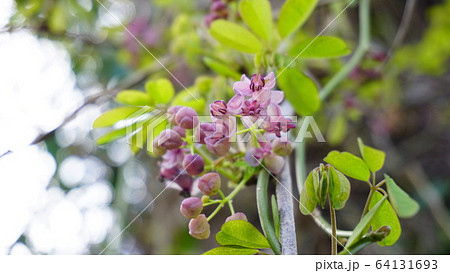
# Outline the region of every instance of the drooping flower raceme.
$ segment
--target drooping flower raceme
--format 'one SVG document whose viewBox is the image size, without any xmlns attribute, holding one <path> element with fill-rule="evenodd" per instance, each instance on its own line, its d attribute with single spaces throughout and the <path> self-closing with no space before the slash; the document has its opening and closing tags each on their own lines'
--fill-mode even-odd
<svg viewBox="0 0 450 273">
<path fill-rule="evenodd" d="M 209 237 L 209 218 L 201 214 L 203 206 L 209 202 L 218 202 L 211 199 L 215 195 L 219 194 L 223 197 L 220 174 L 225 174 L 230 178 L 236 175 L 237 179 L 242 174 L 233 174 L 237 171 L 233 166 L 233 162 L 243 157 L 249 166 L 255 167 L 262 165 L 271 172 L 277 174 L 283 170 L 285 163 L 284 156 L 288 155 L 292 149 L 291 144 L 281 138 L 282 134 L 295 127 L 291 119 L 282 116 L 280 105 L 284 97 L 284 92 L 275 90 L 275 77 L 273 72 L 267 75 L 255 74 L 249 78 L 243 75 L 240 81 L 233 83 L 233 90 L 235 94 L 228 102 L 222 100 L 216 100 L 209 105 L 210 122 L 201 122 L 195 110 L 189 107 L 181 106 L 173 106 L 168 109 L 167 116 L 172 127 L 163 131 L 153 142 L 154 153 L 164 159 L 160 162 L 161 174 L 161 179 L 169 183 L 174 182 L 182 191 L 182 195 L 189 196 L 198 191 L 205 195 L 201 198 L 191 197 L 184 200 L 180 208 L 181 213 L 186 217 L 191 219 L 189 226 L 190 235 L 198 239 L 205 239 Z M 237 136 L 245 133 L 250 133 L 252 141 L 235 145 L 233 143 Z M 235 213 L 226 220 L 246 220 L 244 213 Z M 220 157 L 214 161 L 207 153 Z"/>
</svg>

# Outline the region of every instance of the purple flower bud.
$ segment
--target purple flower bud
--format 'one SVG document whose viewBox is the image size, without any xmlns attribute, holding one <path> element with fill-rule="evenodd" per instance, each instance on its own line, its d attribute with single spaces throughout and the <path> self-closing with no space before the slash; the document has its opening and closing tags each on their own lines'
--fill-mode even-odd
<svg viewBox="0 0 450 273">
<path fill-rule="evenodd" d="M 157 156 L 163 156 L 167 151 L 167 149 L 163 147 L 158 145 L 158 138 L 155 138 L 152 143 L 153 153 Z"/>
<path fill-rule="evenodd" d="M 175 116 L 175 120 L 178 125 L 179 126 L 186 129 L 192 129 L 197 126 L 198 122 L 198 116 L 195 110 L 189 107 L 181 107 L 183 108 L 179 109 Z"/>
<path fill-rule="evenodd" d="M 183 167 L 188 174 L 191 175 L 198 175 L 203 172 L 204 168 L 204 161 L 202 157 L 200 155 L 196 154 L 187 154 L 184 159 L 183 162 Z"/>
<path fill-rule="evenodd" d="M 292 146 L 290 142 L 288 141 L 282 141 L 278 138 L 274 140 L 272 144 L 273 152 L 278 155 L 282 156 L 286 156 L 289 155 L 292 151 Z"/>
<path fill-rule="evenodd" d="M 173 130 L 177 132 L 182 138 L 186 137 L 186 130 L 184 128 L 177 126 L 173 126 L 172 129 Z"/>
<path fill-rule="evenodd" d="M 265 165 L 268 169 L 270 171 L 275 174 L 279 174 L 283 170 L 285 163 L 285 161 L 283 157 L 275 154 L 271 154 L 264 157 L 264 161 Z"/>
<path fill-rule="evenodd" d="M 224 2 L 220 1 L 214 1 L 211 6 L 210 9 L 211 12 L 214 12 L 219 13 L 223 11 L 223 10 L 227 8 L 227 6 Z"/>
<path fill-rule="evenodd" d="M 260 91 L 265 85 L 265 81 L 264 77 L 260 74 L 253 74 L 251 78 L 249 87 L 253 92 L 258 91 Z"/>
<path fill-rule="evenodd" d="M 210 27 L 211 23 L 216 20 L 220 18 L 219 17 L 217 14 L 211 13 L 213 14 L 207 14 L 205 17 L 205 23 L 207 27 Z"/>
<path fill-rule="evenodd" d="M 189 234 L 193 237 L 197 239 L 205 239 L 209 238 L 210 234 L 210 226 L 205 215 L 204 214 L 200 214 L 197 218 L 191 219 L 189 223 Z"/>
<path fill-rule="evenodd" d="M 202 176 L 199 180 L 198 185 L 199 190 L 204 194 L 208 196 L 212 196 L 216 194 L 219 190 L 221 186 L 221 181 L 220 177 L 218 173 L 207 173 Z"/>
<path fill-rule="evenodd" d="M 207 147 L 208 150 L 215 154 L 219 156 L 226 154 L 229 150 L 231 146 L 231 141 L 230 143 L 229 138 L 222 133 L 216 131 L 208 137 L 205 140 Z"/>
<path fill-rule="evenodd" d="M 179 148 L 182 144 L 183 142 L 180 135 L 174 130 L 170 129 L 167 129 L 162 131 L 158 138 L 158 146 L 161 146 L 169 150 Z"/>
<path fill-rule="evenodd" d="M 190 197 L 183 200 L 180 207 L 180 212 L 182 213 L 184 217 L 189 218 L 194 218 L 198 217 L 201 212 L 203 208 L 203 204 L 200 198 L 194 197 Z"/>
<path fill-rule="evenodd" d="M 178 175 L 173 181 L 179 185 L 177 186 L 180 186 L 182 190 L 182 193 L 186 196 L 190 196 L 190 195 L 192 188 L 193 183 L 193 179 L 190 175 L 184 174 L 180 174 L 182 175 Z"/>
<path fill-rule="evenodd" d="M 225 222 L 231 221 L 234 220 L 239 220 L 248 221 L 248 220 L 245 214 L 241 212 L 236 212 L 238 213 L 233 214 L 227 218 Z"/>
<path fill-rule="evenodd" d="M 212 134 L 214 131 L 214 125 L 211 123 L 201 123 L 199 127 L 196 129 L 195 138 L 195 142 L 201 143 L 202 144 L 206 144 L 205 142 L 205 138 Z"/>
<path fill-rule="evenodd" d="M 182 106 L 171 106 L 167 111 L 167 116 L 170 124 L 174 125 L 178 125 L 177 124 L 175 120 L 175 116 L 178 111 L 178 110 L 182 108 Z"/>
<path fill-rule="evenodd" d="M 172 180 L 176 178 L 179 174 L 180 173 L 180 169 L 177 167 L 172 167 L 170 168 L 161 168 L 160 173 L 161 178 L 164 179 Z"/>
<path fill-rule="evenodd" d="M 212 116 L 219 117 L 227 114 L 227 106 L 224 100 L 217 100 L 215 101 L 209 105 L 210 109 L 210 112 Z"/>
</svg>

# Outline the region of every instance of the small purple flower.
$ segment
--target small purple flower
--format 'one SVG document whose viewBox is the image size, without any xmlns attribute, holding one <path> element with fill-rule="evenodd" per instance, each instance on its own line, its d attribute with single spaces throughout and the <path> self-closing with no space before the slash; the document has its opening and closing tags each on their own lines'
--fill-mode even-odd
<svg viewBox="0 0 450 273">
<path fill-rule="evenodd" d="M 217 100 L 215 101 L 209 105 L 211 115 L 217 117 L 223 116 L 227 114 L 227 104 L 222 100 Z"/>
<path fill-rule="evenodd" d="M 167 112 L 167 116 L 170 124 L 174 125 L 178 125 L 177 124 L 175 120 L 175 116 L 178 111 L 183 107 L 181 106 L 172 106 L 168 108 Z"/>
<path fill-rule="evenodd" d="M 163 147 L 158 145 L 158 138 L 155 138 L 152 143 L 153 153 L 157 156 L 163 156 L 167 151 L 167 149 Z"/>
<path fill-rule="evenodd" d="M 242 75 L 241 80 L 233 84 L 233 89 L 235 93 L 240 95 L 251 96 L 255 92 L 263 90 L 271 90 L 275 85 L 275 77 L 273 71 L 267 75 L 267 76 L 263 77 L 259 74 L 254 74 L 251 80 L 244 75 Z"/>
<path fill-rule="evenodd" d="M 204 194 L 208 196 L 212 196 L 216 194 L 219 190 L 221 185 L 221 181 L 220 177 L 218 173 L 206 173 L 208 174 L 204 174 L 199 180 L 198 183 L 198 187 L 200 191 Z"/>
<path fill-rule="evenodd" d="M 205 215 L 204 214 L 200 214 L 197 218 L 191 219 L 189 225 L 189 234 L 193 237 L 197 239 L 205 239 L 209 238 L 210 234 L 210 226 Z"/>
<path fill-rule="evenodd" d="M 173 180 L 181 189 L 181 193 L 182 195 L 187 197 L 190 196 L 191 193 L 194 180 L 192 177 L 192 176 L 185 174 L 180 174 Z"/>
<path fill-rule="evenodd" d="M 180 206 L 180 211 L 184 217 L 189 218 L 195 218 L 199 216 L 203 208 L 203 204 L 200 198 L 194 197 L 190 197 L 183 200 Z"/>
<path fill-rule="evenodd" d="M 227 218 L 225 222 L 228 222 L 234 220 L 239 220 L 248 221 L 248 220 L 245 214 L 241 212 L 236 212 L 238 213 L 233 214 Z"/>
<path fill-rule="evenodd" d="M 167 151 L 167 153 L 162 157 L 163 161 L 159 165 L 163 168 L 172 168 L 177 166 L 181 166 L 182 163 L 184 158 L 184 151 L 181 149 L 174 149 Z"/>
<path fill-rule="evenodd" d="M 158 138 L 157 144 L 169 150 L 179 148 L 182 144 L 183 142 L 180 135 L 174 130 L 170 129 L 166 129 L 161 132 L 161 133 Z"/>
<path fill-rule="evenodd" d="M 194 138 L 195 136 L 195 140 L 194 141 L 199 143 L 202 144 L 206 144 L 205 142 L 205 138 L 209 136 L 214 132 L 215 128 L 213 124 L 211 123 L 201 123 L 199 127 L 196 128 Z"/>
<path fill-rule="evenodd" d="M 253 74 L 250 80 L 250 84 L 249 87 L 253 92 L 258 91 L 259 91 L 265 86 L 265 82 L 264 77 L 260 74 Z"/>
<path fill-rule="evenodd" d="M 186 172 L 190 175 L 198 175 L 202 173 L 204 169 L 204 161 L 202 157 L 200 155 L 196 154 L 186 154 L 184 158 L 183 163 L 183 167 Z"/>
<path fill-rule="evenodd" d="M 179 126 L 185 129 L 192 129 L 197 126 L 198 122 L 198 116 L 195 110 L 190 107 L 182 107 L 182 108 L 178 110 L 175 116 L 175 120 L 178 125 Z"/>
<path fill-rule="evenodd" d="M 229 150 L 231 146 L 231 143 L 229 137 L 224 134 L 225 133 L 215 131 L 217 132 L 212 133 L 209 137 L 205 138 L 205 142 L 209 151 L 219 156 L 226 154 Z"/>
<path fill-rule="evenodd" d="M 260 143 L 261 147 L 259 148 L 252 148 L 247 151 L 245 155 L 245 159 L 247 163 L 251 166 L 255 167 L 259 165 L 263 159 L 264 156 L 271 154 L 271 143 L 269 142 L 262 142 Z"/>
</svg>

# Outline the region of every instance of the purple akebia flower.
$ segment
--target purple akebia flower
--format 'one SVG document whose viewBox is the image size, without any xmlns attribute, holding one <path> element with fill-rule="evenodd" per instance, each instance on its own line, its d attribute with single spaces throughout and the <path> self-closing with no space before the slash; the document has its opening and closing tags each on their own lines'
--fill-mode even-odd
<svg viewBox="0 0 450 273">
<path fill-rule="evenodd" d="M 168 150 L 164 156 L 162 157 L 163 161 L 159 164 L 161 168 L 165 168 L 167 169 L 182 165 L 185 156 L 184 154 L 184 150 L 182 149 L 174 149 L 172 150 Z"/>
<path fill-rule="evenodd" d="M 267 109 L 267 113 L 268 113 L 267 119 L 263 122 L 262 127 L 266 132 L 273 133 L 278 137 L 281 137 L 281 132 L 287 132 L 291 129 L 296 127 L 292 120 L 281 115 L 281 109 L 278 105 L 274 104 L 270 104 Z"/>
<path fill-rule="evenodd" d="M 218 118 L 212 117 L 213 120 L 214 130 L 209 136 L 205 137 L 205 141 L 208 150 L 217 155 L 221 156 L 228 152 L 231 146 L 230 137 L 236 133 L 236 121 L 234 118 L 226 116 L 228 117 Z"/>
<path fill-rule="evenodd" d="M 225 222 L 227 222 L 235 220 L 239 220 L 248 221 L 248 220 L 245 214 L 241 212 L 236 212 L 238 213 L 233 214 L 227 218 Z"/>
<path fill-rule="evenodd" d="M 200 155 L 196 154 L 186 154 L 184 158 L 183 163 L 183 167 L 187 174 L 192 175 L 198 175 L 202 173 L 204 169 L 205 164 L 203 159 Z"/>
<path fill-rule="evenodd" d="M 161 146 L 168 150 L 176 149 L 180 147 L 183 143 L 183 141 L 179 133 L 174 130 L 170 129 L 166 129 L 161 132 L 161 133 L 157 138 L 157 142 L 158 146 Z"/>
<path fill-rule="evenodd" d="M 185 129 L 192 129 L 196 127 L 198 123 L 198 116 L 196 112 L 193 108 L 189 107 L 181 107 L 177 112 L 175 116 L 175 121 L 177 125 Z"/>
<path fill-rule="evenodd" d="M 187 218 L 195 218 L 199 216 L 203 208 L 203 204 L 200 198 L 196 197 L 190 197 L 183 200 L 180 206 L 180 210 L 181 214 Z"/>
<path fill-rule="evenodd" d="M 215 128 L 214 124 L 212 123 L 200 123 L 200 126 L 197 127 L 194 135 L 195 139 L 194 141 L 199 143 L 202 144 L 206 144 L 205 139 L 205 138 L 209 136 L 214 132 Z"/>
<path fill-rule="evenodd" d="M 205 239 L 209 238 L 210 234 L 210 226 L 206 217 L 204 214 L 200 214 L 199 216 L 190 220 L 189 225 L 189 234 L 193 237 L 197 239 Z"/>
<path fill-rule="evenodd" d="M 253 148 L 247 151 L 245 155 L 245 159 L 248 164 L 255 167 L 259 165 L 263 162 L 265 167 L 271 172 L 275 174 L 280 174 L 283 169 L 285 164 L 285 160 L 283 157 L 276 154 L 272 152 L 271 142 L 260 142 L 261 148 Z"/>
<path fill-rule="evenodd" d="M 247 96 L 252 96 L 254 92 L 258 92 L 264 90 L 271 90 L 275 85 L 275 77 L 273 71 L 264 77 L 260 74 L 253 74 L 250 80 L 243 74 L 240 81 L 233 83 L 233 89 L 236 94 Z"/>
</svg>

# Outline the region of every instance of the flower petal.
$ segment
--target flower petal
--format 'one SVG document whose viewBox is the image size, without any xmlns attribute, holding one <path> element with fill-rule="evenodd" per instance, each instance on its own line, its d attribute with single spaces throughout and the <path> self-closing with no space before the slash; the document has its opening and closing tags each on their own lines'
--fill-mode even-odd
<svg viewBox="0 0 450 273">
<path fill-rule="evenodd" d="M 240 114 L 240 113 L 242 110 L 242 104 L 244 103 L 245 97 L 242 95 L 237 94 L 232 98 L 231 98 L 229 102 L 227 104 L 227 110 L 228 114 L 233 115 Z"/>
<path fill-rule="evenodd" d="M 266 76 L 264 77 L 265 83 L 265 85 L 263 89 L 270 89 L 274 88 L 276 81 L 275 77 L 273 72 L 270 73 Z"/>
<path fill-rule="evenodd" d="M 281 102 L 284 98 L 284 92 L 282 91 L 272 91 L 270 94 L 270 102 L 274 104 L 278 104 L 281 103 Z"/>
<path fill-rule="evenodd" d="M 244 75 L 242 75 L 241 80 L 242 81 L 235 82 L 233 85 L 233 89 L 236 94 L 251 96 L 252 92 L 252 91 L 249 86 L 250 86 L 250 79 L 249 79 Z"/>
</svg>

